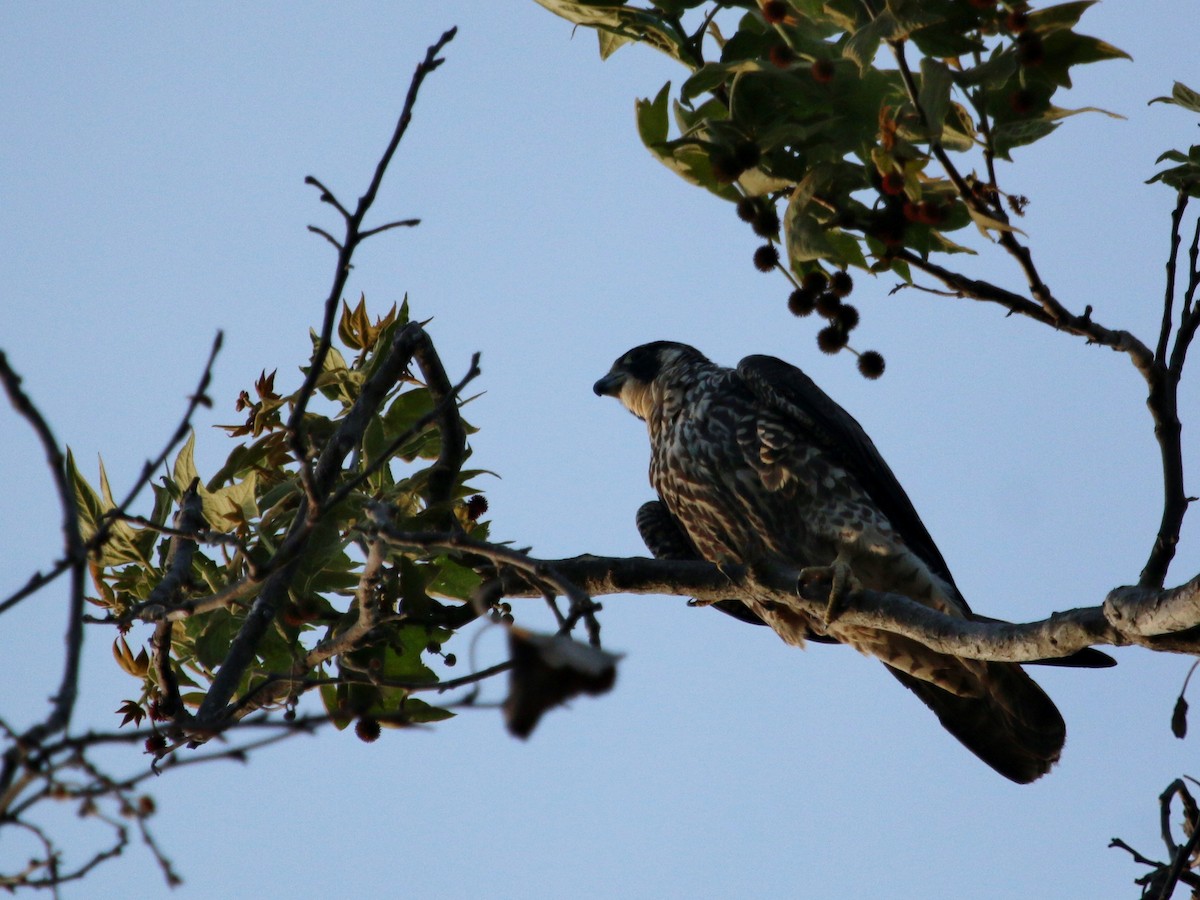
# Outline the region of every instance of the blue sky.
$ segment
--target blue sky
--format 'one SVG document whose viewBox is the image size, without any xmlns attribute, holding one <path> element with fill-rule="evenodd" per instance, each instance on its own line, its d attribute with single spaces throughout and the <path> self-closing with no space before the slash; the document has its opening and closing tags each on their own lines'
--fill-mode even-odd
<svg viewBox="0 0 1200 900">
<path fill-rule="evenodd" d="M 424 224 L 369 241 L 346 292 L 380 313 L 407 293 L 454 376 L 481 350 L 485 394 L 472 404 L 474 462 L 503 476 L 487 483 L 496 535 L 550 555 L 642 553 L 632 514 L 648 496 L 645 431 L 589 385 L 629 346 L 662 337 L 690 342 L 726 364 L 758 351 L 799 364 L 862 422 L 898 474 L 975 610 L 1020 621 L 1099 601 L 1112 586 L 1135 581 L 1159 520 L 1158 464 L 1140 379 L 1125 359 L 986 306 L 890 290 L 894 281 L 858 279 L 861 345 L 882 350 L 890 367 L 880 382 L 864 382 L 848 357 L 818 354 L 811 323 L 786 314 L 787 285 L 750 265 L 756 239 L 726 205 L 689 186 L 652 160 L 636 139 L 632 104 L 682 72 L 649 50 L 629 46 L 601 65 L 594 40 L 531 3 L 411 2 L 401 4 L 0 5 L 0 283 L 5 287 L 0 343 L 62 440 L 91 472 L 100 453 L 118 492 L 173 429 L 218 328 L 227 333 L 211 392 L 217 407 L 197 420 L 197 463 L 211 472 L 231 447 L 213 424 L 235 421 L 234 399 L 265 367 L 295 385 L 332 271 L 331 250 L 304 226 L 334 222 L 302 178 L 314 173 L 346 200 L 359 195 L 391 131 L 416 60 L 447 26 L 461 26 L 443 67 L 430 78 L 377 206 L 377 222 L 416 215 Z M 1194 764 L 1194 742 L 1171 738 L 1167 720 L 1188 660 L 1122 650 L 1116 670 L 1035 672 L 1064 713 L 1070 733 L 1061 766 L 1032 787 L 1010 785 L 961 748 L 877 665 L 844 648 L 789 649 L 771 635 L 668 597 L 606 600 L 604 642 L 626 655 L 614 693 L 549 717 L 527 744 L 509 739 L 494 711 L 469 712 L 429 732 L 388 732 L 372 746 L 331 730 L 260 754 L 248 765 L 199 766 L 155 780 L 157 837 L 186 880 L 174 897 L 388 894 L 439 897 L 886 896 L 895 898 L 1130 897 L 1138 868 L 1106 843 L 1116 835 L 1157 856 L 1157 793 Z M 1142 185 L 1160 151 L 1196 141 L 1195 122 L 1179 109 L 1145 103 L 1177 79 L 1200 86 L 1189 3 L 1099 4 L 1081 24 L 1135 57 L 1082 70 L 1064 104 L 1103 106 L 1128 117 L 1076 116 L 1002 174 L 1006 187 L 1033 200 L 1023 224 L 1046 280 L 1069 307 L 1151 339 L 1157 331 L 1171 192 Z M 0 518 L 0 593 L 6 594 L 59 553 L 54 497 L 37 448 L 22 421 L 0 408 L 0 469 L 7 513 Z M 61 591 L 51 588 L 5 618 L 0 634 L 3 715 L 20 723 L 40 714 L 56 680 L 64 611 Z M 111 661 L 108 632 L 90 631 L 79 726 L 113 727 L 111 711 L 137 688 Z M 167 895 L 148 854 L 136 847 L 64 896 Z M 1200 535 L 1193 519 L 1185 531 L 1171 584 L 1200 572 Z M 965 262 L 971 273 L 1020 287 L 1016 269 L 995 253 Z M 480 665 L 503 651 L 495 631 L 478 642 Z M 141 766 L 137 753 L 112 758 L 121 773 Z M 27 852 L 6 840 L 0 870 Z M 1185 416 L 1198 408 L 1190 380 L 1180 401 Z M 63 825 L 85 843 L 89 833 L 64 812 Z M 533 600 L 518 619 L 546 625 Z"/>
</svg>

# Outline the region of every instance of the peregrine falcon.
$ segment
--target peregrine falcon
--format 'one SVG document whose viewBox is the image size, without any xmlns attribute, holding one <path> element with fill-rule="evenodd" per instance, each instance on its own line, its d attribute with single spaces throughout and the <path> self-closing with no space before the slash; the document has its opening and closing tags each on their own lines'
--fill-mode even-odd
<svg viewBox="0 0 1200 900">
<path fill-rule="evenodd" d="M 639 509 L 638 527 L 655 557 L 699 558 L 719 564 L 776 562 L 797 569 L 840 571 L 865 588 L 903 595 L 949 615 L 976 619 L 958 591 L 945 562 L 901 486 L 861 426 L 797 368 L 770 356 L 748 356 L 734 369 L 718 366 L 689 345 L 660 341 L 630 349 L 594 387 L 595 394 L 615 397 L 647 425 L 651 446 L 650 482 L 660 497 Z M 1065 723 L 1052 701 L 1018 664 L 979 661 L 940 654 L 902 635 L 812 617 L 800 609 L 752 595 L 715 604 L 738 618 L 766 623 L 787 643 L 802 647 L 807 639 L 845 643 L 883 662 L 888 671 L 932 709 L 946 729 L 996 771 L 1017 783 L 1028 783 L 1045 774 L 1058 759 L 1065 739 Z M 1112 659 L 1094 649 L 1054 663 L 1095 667 L 1113 665 Z"/>
</svg>

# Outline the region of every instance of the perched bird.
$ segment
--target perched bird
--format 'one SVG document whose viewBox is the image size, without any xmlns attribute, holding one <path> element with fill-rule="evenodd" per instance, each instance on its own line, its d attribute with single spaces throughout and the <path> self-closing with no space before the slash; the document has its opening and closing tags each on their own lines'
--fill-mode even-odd
<svg viewBox="0 0 1200 900">
<path fill-rule="evenodd" d="M 700 558 L 718 564 L 775 562 L 811 572 L 822 568 L 834 576 L 835 591 L 850 583 L 878 591 L 900 594 L 952 616 L 975 619 L 955 585 L 946 564 L 899 483 L 861 426 L 798 369 L 772 356 L 749 356 L 734 369 L 718 366 L 689 345 L 660 340 L 626 352 L 594 386 L 595 394 L 615 397 L 647 425 L 651 445 L 650 482 L 660 497 L 639 509 L 638 528 L 656 558 Z M 715 604 L 741 620 L 764 622 L 789 644 L 802 646 L 807 639 L 845 643 L 881 660 L 891 673 L 932 709 L 947 730 L 997 772 L 1016 782 L 1028 783 L 1045 774 L 1058 759 L 1065 739 L 1065 723 L 1052 701 L 1018 664 L 978 661 L 939 653 L 901 635 L 809 615 L 799 607 L 752 595 Z M 1089 649 L 1054 664 L 1102 667 L 1115 664 L 1105 653 Z"/>
</svg>

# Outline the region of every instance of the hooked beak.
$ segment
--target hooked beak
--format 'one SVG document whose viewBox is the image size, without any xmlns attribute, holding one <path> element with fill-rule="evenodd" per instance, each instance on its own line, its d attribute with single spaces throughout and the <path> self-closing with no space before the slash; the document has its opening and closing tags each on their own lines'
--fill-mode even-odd
<svg viewBox="0 0 1200 900">
<path fill-rule="evenodd" d="M 606 396 L 619 397 L 625 378 L 625 374 L 618 372 L 611 372 L 596 382 L 593 387 L 594 393 L 598 396 Z"/>
</svg>

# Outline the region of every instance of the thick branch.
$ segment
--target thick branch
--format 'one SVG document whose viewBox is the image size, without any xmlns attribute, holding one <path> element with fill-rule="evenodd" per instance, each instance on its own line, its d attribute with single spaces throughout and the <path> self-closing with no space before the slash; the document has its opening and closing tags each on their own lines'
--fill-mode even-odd
<svg viewBox="0 0 1200 900">
<path fill-rule="evenodd" d="M 250 609 L 196 716 L 198 722 L 208 727 L 219 727 L 229 711 L 227 707 L 247 666 L 252 662 L 260 640 L 287 599 L 289 588 L 300 558 L 319 519 L 320 513 L 306 497 L 301 504 L 291 527 L 272 561 L 288 560 L 268 577 Z M 342 420 L 318 459 L 313 471 L 313 489 L 318 499 L 330 496 L 347 456 L 361 442 L 367 426 L 407 367 L 416 345 L 425 334 L 419 324 L 411 323 L 396 332 L 390 348 L 370 379 L 364 384 L 354 405 Z"/>
<path fill-rule="evenodd" d="M 967 620 L 945 615 L 900 595 L 868 591 L 855 592 L 838 624 L 876 628 L 911 638 L 937 651 L 961 657 L 998 661 L 1024 662 L 1065 657 L 1092 645 L 1139 645 L 1162 651 L 1200 653 L 1200 634 L 1188 633 L 1200 627 L 1200 575 L 1186 586 L 1161 593 L 1138 588 L 1117 588 L 1102 605 L 1055 613 L 1043 620 L 1019 624 Z M 593 596 L 619 593 L 687 595 L 709 603 L 740 594 L 768 602 L 784 603 L 822 622 L 828 599 L 828 585 L 814 583 L 797 590 L 798 571 L 783 567 L 715 566 L 704 562 L 582 556 L 568 559 L 528 561 L 542 571 L 551 571 Z M 541 591 L 515 570 L 503 571 L 498 592 L 508 596 L 541 597 Z M 1152 618 L 1153 614 L 1170 609 L 1170 618 Z"/>
</svg>

